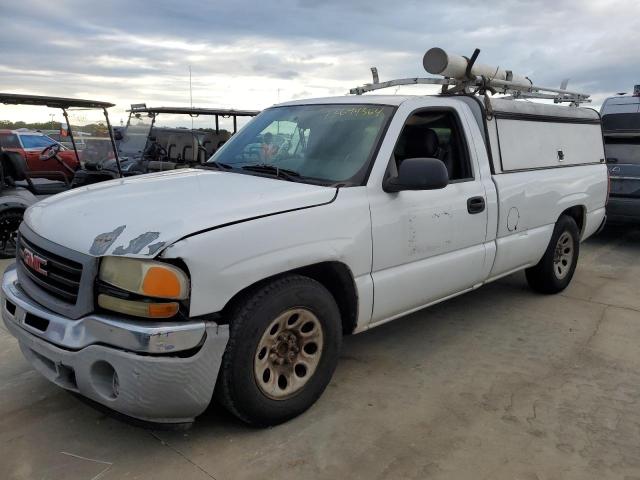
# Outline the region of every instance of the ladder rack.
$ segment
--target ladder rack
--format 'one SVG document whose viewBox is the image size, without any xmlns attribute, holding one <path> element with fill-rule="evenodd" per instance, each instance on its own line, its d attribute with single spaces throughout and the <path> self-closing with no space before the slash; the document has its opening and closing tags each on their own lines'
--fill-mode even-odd
<svg viewBox="0 0 640 480">
<path fill-rule="evenodd" d="M 439 63 L 437 69 L 443 72 L 458 72 L 456 77 L 442 75 L 444 78 L 422 77 L 395 79 L 383 82 L 379 81 L 378 71 L 376 67 L 371 68 L 373 82 L 350 89 L 350 94 L 361 95 L 365 93 L 388 88 L 407 85 L 442 85 L 442 94 L 448 95 L 459 94 L 473 94 L 488 95 L 486 93 L 507 95 L 508 99 L 543 99 L 552 100 L 556 103 L 568 103 L 574 106 L 591 102 L 590 95 L 583 93 L 566 90 L 568 80 L 563 81 L 560 88 L 551 88 L 533 85 L 529 78 L 516 76 L 510 71 L 480 65 L 474 66 L 477 57 L 480 51 L 476 49 L 472 58 L 449 56 L 440 49 L 431 49 L 425 55 L 424 63 L 426 68 L 432 67 L 433 63 L 429 63 L 429 55 L 435 50 L 438 55 L 444 55 L 446 60 L 438 59 Z M 484 73 L 476 76 L 475 71 Z M 504 78 L 495 78 L 499 75 Z"/>
</svg>

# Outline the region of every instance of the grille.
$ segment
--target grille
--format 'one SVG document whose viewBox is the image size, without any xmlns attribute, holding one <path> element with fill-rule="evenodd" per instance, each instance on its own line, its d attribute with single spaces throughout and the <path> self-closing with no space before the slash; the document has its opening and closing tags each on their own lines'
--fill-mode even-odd
<svg viewBox="0 0 640 480">
<path fill-rule="evenodd" d="M 19 241 L 18 259 L 25 273 L 31 281 L 51 295 L 70 304 L 76 305 L 78 298 L 83 267 L 80 263 L 61 257 L 31 243 L 21 235 Z M 27 259 L 30 253 L 38 257 L 35 261 Z"/>
</svg>

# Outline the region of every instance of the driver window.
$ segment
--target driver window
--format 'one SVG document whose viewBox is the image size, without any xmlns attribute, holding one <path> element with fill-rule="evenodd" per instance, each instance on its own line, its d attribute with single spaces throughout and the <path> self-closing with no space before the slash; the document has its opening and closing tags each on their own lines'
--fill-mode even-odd
<svg viewBox="0 0 640 480">
<path fill-rule="evenodd" d="M 403 161 L 408 158 L 436 158 L 442 161 L 448 170 L 450 182 L 473 180 L 473 176 L 467 148 L 463 141 L 461 132 L 453 112 L 437 112 L 429 110 L 412 114 L 407 120 L 396 144 L 387 175 L 392 177 L 397 175 L 398 169 Z"/>
</svg>

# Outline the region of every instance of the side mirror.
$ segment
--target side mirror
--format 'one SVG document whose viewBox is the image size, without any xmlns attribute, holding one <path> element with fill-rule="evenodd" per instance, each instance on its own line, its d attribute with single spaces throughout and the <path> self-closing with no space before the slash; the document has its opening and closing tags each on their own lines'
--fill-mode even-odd
<svg viewBox="0 0 640 480">
<path fill-rule="evenodd" d="M 397 177 L 387 179 L 383 185 L 383 190 L 389 193 L 393 193 L 405 190 L 431 190 L 445 188 L 449 182 L 448 171 L 445 165 L 441 160 L 434 158 L 411 158 L 403 161 L 400 165 Z"/>
</svg>

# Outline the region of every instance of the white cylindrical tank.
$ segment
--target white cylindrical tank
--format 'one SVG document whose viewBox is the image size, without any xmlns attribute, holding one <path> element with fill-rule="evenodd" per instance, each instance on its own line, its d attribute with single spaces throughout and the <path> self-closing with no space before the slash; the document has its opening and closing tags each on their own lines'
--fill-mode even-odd
<svg viewBox="0 0 640 480">
<path fill-rule="evenodd" d="M 426 71 L 430 73 L 460 80 L 466 80 L 466 71 L 468 64 L 468 60 L 463 56 L 451 54 L 440 48 L 435 47 L 428 50 L 425 54 L 423 60 L 423 65 Z M 470 73 L 474 77 L 481 76 L 489 79 L 502 80 L 504 81 L 509 80 L 515 84 L 527 87 L 531 86 L 531 81 L 526 77 L 513 73 L 510 79 L 507 71 L 501 68 L 480 64 L 476 62 L 473 66 Z"/>
</svg>

